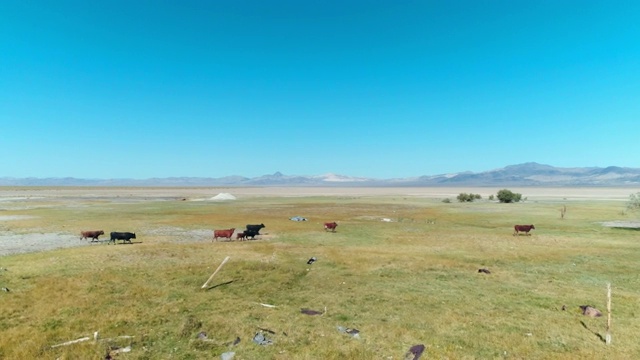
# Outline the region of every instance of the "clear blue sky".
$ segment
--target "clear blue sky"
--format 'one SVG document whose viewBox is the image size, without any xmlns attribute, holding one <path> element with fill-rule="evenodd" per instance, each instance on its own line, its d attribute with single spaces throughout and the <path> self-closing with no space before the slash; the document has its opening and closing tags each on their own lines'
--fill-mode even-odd
<svg viewBox="0 0 640 360">
<path fill-rule="evenodd" d="M 229 175 L 258 176 L 278 171 L 291 175 L 315 175 L 327 173 L 383 178 L 406 177 L 464 171 L 482 171 L 530 161 L 562 167 L 609 166 L 640 167 L 640 1 L 523 1 L 515 0 L 493 1 L 297 1 L 136 1 L 0 0 L 0 176 L 25 177 L 138 178 L 181 176 L 221 177 Z"/>
</svg>

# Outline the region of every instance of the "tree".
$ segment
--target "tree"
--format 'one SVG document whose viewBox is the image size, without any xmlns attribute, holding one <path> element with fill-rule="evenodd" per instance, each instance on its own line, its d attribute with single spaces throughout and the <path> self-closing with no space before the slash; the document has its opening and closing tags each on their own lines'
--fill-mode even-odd
<svg viewBox="0 0 640 360">
<path fill-rule="evenodd" d="M 517 193 L 513 193 L 513 192 L 507 189 L 501 189 L 497 194 L 497 199 L 502 203 L 506 203 L 519 202 L 522 198 L 522 194 Z"/>
</svg>

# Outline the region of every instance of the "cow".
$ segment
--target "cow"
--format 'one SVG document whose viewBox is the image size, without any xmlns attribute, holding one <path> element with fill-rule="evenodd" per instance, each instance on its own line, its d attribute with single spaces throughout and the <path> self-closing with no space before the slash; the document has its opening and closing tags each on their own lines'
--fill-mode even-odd
<svg viewBox="0 0 640 360">
<path fill-rule="evenodd" d="M 117 240 L 123 240 L 123 242 L 127 242 L 132 243 L 131 239 L 136 239 L 136 235 L 135 233 L 127 232 L 111 232 L 110 234 L 110 238 L 109 243 L 113 242 L 115 246 Z"/>
<path fill-rule="evenodd" d="M 329 223 L 324 223 L 324 227 L 325 231 L 327 231 L 332 230 L 330 231 L 335 232 L 338 225 L 336 222 L 333 222 Z"/>
<path fill-rule="evenodd" d="M 245 239 L 250 239 L 255 240 L 255 236 L 260 235 L 258 232 L 259 231 L 251 230 L 246 230 L 245 229 L 244 234 Z"/>
<path fill-rule="evenodd" d="M 218 238 L 226 238 L 230 240 L 231 240 L 233 234 L 235 230 L 235 228 L 230 228 L 232 229 L 218 230 L 214 230 L 214 236 L 213 240 L 216 241 L 217 241 Z"/>
<path fill-rule="evenodd" d="M 91 242 L 100 240 L 97 238 L 101 235 L 104 235 L 104 231 L 102 230 L 98 230 L 96 231 L 81 231 L 81 236 L 80 240 L 91 238 L 92 239 Z"/>
<path fill-rule="evenodd" d="M 243 232 L 238 232 L 236 235 L 236 239 L 239 240 L 244 240 L 245 238 L 245 233 Z"/>
<path fill-rule="evenodd" d="M 528 233 L 531 231 L 529 230 L 535 229 L 534 225 L 515 225 L 514 227 L 514 231 L 513 236 L 517 235 L 521 232 L 523 232 L 527 235 L 532 235 Z"/>
<path fill-rule="evenodd" d="M 265 227 L 265 225 L 264 224 L 256 225 L 252 225 L 248 224 L 247 226 L 246 224 L 246 230 L 253 231 L 255 231 L 256 234 L 259 235 L 260 228 L 261 229 Z"/>
</svg>

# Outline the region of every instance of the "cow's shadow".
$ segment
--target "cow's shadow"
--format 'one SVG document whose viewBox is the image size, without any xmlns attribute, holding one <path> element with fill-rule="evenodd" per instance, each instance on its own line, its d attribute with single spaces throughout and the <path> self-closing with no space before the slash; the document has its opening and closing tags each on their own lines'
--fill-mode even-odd
<svg viewBox="0 0 640 360">
<path fill-rule="evenodd" d="M 100 240 L 90 241 L 87 243 L 91 244 L 113 244 L 113 241 L 112 241 L 108 239 L 102 239 L 104 240 Z M 122 240 L 116 240 L 116 245 L 123 244 L 140 244 L 143 242 L 141 241 L 131 242 L 125 241 L 127 242 L 122 242 Z"/>
</svg>

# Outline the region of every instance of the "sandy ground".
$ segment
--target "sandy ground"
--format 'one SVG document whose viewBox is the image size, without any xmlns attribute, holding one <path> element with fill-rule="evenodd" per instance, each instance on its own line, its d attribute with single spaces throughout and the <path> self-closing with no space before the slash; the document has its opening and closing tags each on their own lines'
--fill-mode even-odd
<svg viewBox="0 0 640 360">
<path fill-rule="evenodd" d="M 4 211 L 29 209 L 31 203 L 45 203 L 64 204 L 68 206 L 80 206 L 75 202 L 91 200 L 99 200 L 117 202 L 178 200 L 193 201 L 202 201 L 209 200 L 219 194 L 230 194 L 239 199 L 255 197 L 294 197 L 317 196 L 395 196 L 429 198 L 455 198 L 460 192 L 481 194 L 485 198 L 503 188 L 491 187 L 462 188 L 448 187 L 256 187 L 184 188 L 84 188 L 80 187 L 68 188 L 50 188 L 8 187 L 0 189 L 0 256 L 11 254 L 49 250 L 68 247 L 105 245 L 106 235 L 100 243 L 80 240 L 78 234 L 48 233 L 16 234 L 9 231 L 3 224 L 28 217 L 28 215 L 10 215 Z M 520 193 L 530 201 L 572 201 L 591 200 L 628 201 L 629 195 L 640 190 L 633 188 L 538 188 L 533 187 L 519 188 L 508 187 L 511 191 Z M 170 235 L 175 239 L 208 238 L 210 230 L 186 230 L 178 228 L 153 229 L 161 235 Z M 607 224 L 612 227 L 621 224 Z"/>
<path fill-rule="evenodd" d="M 41 233 L 19 234 L 15 234 L 8 231 L 0 231 L 0 256 L 6 255 L 32 252 L 45 251 L 60 248 L 74 247 L 92 245 L 86 241 L 80 241 L 77 236 L 68 234 L 54 233 Z"/>
</svg>

